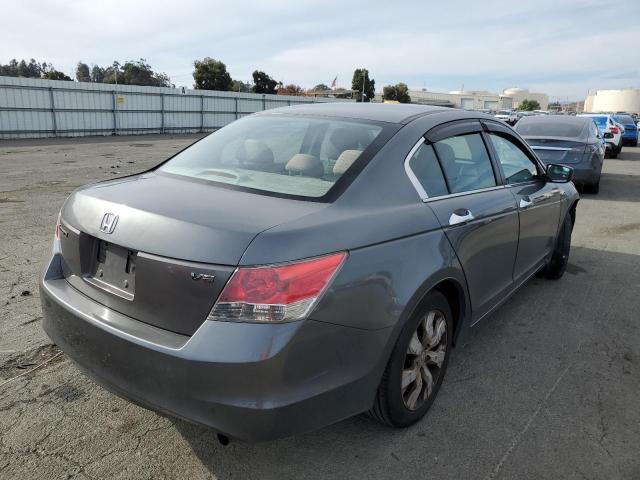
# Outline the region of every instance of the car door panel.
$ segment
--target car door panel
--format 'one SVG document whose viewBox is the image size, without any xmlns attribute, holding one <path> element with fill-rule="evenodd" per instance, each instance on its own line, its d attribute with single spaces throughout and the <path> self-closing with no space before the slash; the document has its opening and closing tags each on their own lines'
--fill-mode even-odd
<svg viewBox="0 0 640 480">
<path fill-rule="evenodd" d="M 558 229 L 561 204 L 564 193 L 557 185 L 548 181 L 543 166 L 523 141 L 512 132 L 487 121 L 486 126 L 489 131 L 486 135 L 490 149 L 509 191 L 513 196 L 517 206 L 519 218 L 519 236 L 518 249 L 513 274 L 514 281 L 517 286 L 541 267 L 552 252 Z"/>
<path fill-rule="evenodd" d="M 540 180 L 531 184 L 521 185 L 515 185 L 508 187 L 514 198 L 518 207 L 520 222 L 519 245 L 513 275 L 516 283 L 529 276 L 542 266 L 553 250 L 558 227 L 561 207 L 562 191 L 557 185 Z"/>
<path fill-rule="evenodd" d="M 507 295 L 513 287 L 513 267 L 517 252 L 518 236 L 518 215 L 514 197 L 504 188 L 498 187 L 494 189 L 436 200 L 428 203 L 438 218 L 446 235 L 458 257 L 466 277 L 472 306 L 472 322 L 479 320 Z M 469 211 L 474 219 L 463 223 L 451 225 L 450 220 L 454 212 L 463 213 L 464 209 Z"/>
</svg>

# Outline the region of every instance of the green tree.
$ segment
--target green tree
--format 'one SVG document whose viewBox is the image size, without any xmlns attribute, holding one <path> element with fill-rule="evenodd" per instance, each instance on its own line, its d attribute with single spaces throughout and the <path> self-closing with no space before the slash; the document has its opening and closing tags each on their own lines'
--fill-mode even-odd
<svg viewBox="0 0 640 480">
<path fill-rule="evenodd" d="M 193 76 L 195 83 L 194 88 L 198 89 L 209 90 L 228 91 L 232 90 L 233 84 L 231 77 L 227 71 L 226 65 L 222 62 L 206 56 L 202 61 L 198 60 L 194 61 L 194 69 Z"/>
<path fill-rule="evenodd" d="M 28 63 L 23 59 L 19 63 L 16 59 L 12 59 L 7 65 L 0 65 L 0 75 L 16 77 L 39 78 L 43 75 L 43 67 L 47 67 L 47 63 L 40 64 L 35 59 L 31 59 Z"/>
<path fill-rule="evenodd" d="M 255 70 L 252 75 L 254 84 L 252 89 L 254 93 L 276 94 L 276 88 L 279 83 L 268 75 L 266 72 Z"/>
<path fill-rule="evenodd" d="M 94 65 L 91 70 L 91 77 L 90 81 L 96 83 L 103 83 L 103 82 L 105 75 L 105 69 L 97 65 Z"/>
<path fill-rule="evenodd" d="M 293 84 L 289 84 L 289 85 L 282 86 L 277 90 L 277 94 L 280 95 L 285 95 L 300 96 L 304 95 L 304 89 L 298 85 Z"/>
<path fill-rule="evenodd" d="M 355 69 L 352 79 L 352 89 L 355 93 L 356 102 L 369 102 L 373 100 L 375 96 L 375 80 L 369 78 L 369 73 L 367 69 Z"/>
<path fill-rule="evenodd" d="M 539 110 L 540 109 L 540 105 L 538 101 L 534 100 L 532 100 L 524 99 L 519 105 L 518 109 L 520 110 L 529 111 Z"/>
<path fill-rule="evenodd" d="M 72 81 L 72 78 L 67 75 L 63 72 L 56 70 L 51 63 L 42 63 L 40 67 L 41 73 L 40 78 L 50 80 L 59 80 Z"/>
<path fill-rule="evenodd" d="M 392 100 L 397 101 L 401 103 L 410 103 L 411 99 L 409 93 L 408 86 L 403 83 L 399 83 L 395 85 L 388 85 L 383 88 L 383 100 Z"/>
<path fill-rule="evenodd" d="M 78 62 L 76 69 L 75 75 L 78 82 L 91 82 L 91 76 L 89 68 L 87 64 L 80 62 Z"/>
<path fill-rule="evenodd" d="M 155 87 L 168 87 L 172 86 L 169 77 L 163 73 L 155 73 L 146 60 L 141 58 L 140 60 L 136 61 L 131 60 L 126 62 L 121 66 L 118 62 L 114 62 L 112 66 L 105 69 L 105 74 L 103 79 L 103 83 L 114 83 L 126 85 L 157 86 Z"/>
<path fill-rule="evenodd" d="M 331 90 L 331 88 L 325 84 L 321 83 L 313 87 L 312 91 L 319 91 L 317 92 L 323 91 L 327 91 Z"/>
<path fill-rule="evenodd" d="M 41 78 L 51 80 L 57 80 L 72 81 L 72 78 L 67 75 L 63 72 L 53 69 L 47 71 L 43 73 Z"/>
<path fill-rule="evenodd" d="M 251 84 L 247 82 L 244 82 L 240 80 L 232 80 L 232 83 L 231 90 L 235 92 L 241 92 L 246 93 L 251 92 Z"/>
</svg>

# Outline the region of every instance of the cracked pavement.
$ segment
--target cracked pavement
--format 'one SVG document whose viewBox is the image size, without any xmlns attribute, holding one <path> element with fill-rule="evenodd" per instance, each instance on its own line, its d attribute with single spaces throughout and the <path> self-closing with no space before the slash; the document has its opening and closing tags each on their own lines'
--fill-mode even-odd
<svg viewBox="0 0 640 480">
<path fill-rule="evenodd" d="M 55 218 L 64 199 L 77 185 L 145 170 L 195 140 L 195 136 L 149 136 L 133 137 L 0 141 L 0 479 L 141 479 L 184 478 L 197 479 L 304 478 L 640 479 L 640 158 L 640 148 L 625 148 L 619 160 L 606 159 L 600 195 L 582 195 L 567 273 L 557 282 L 534 278 L 467 338 L 454 352 L 443 387 L 428 416 L 412 428 L 393 431 L 361 416 L 306 434 L 269 443 L 220 445 L 212 431 L 140 408 L 103 390 L 81 374 L 43 333 L 36 279 L 50 246 Z"/>
</svg>

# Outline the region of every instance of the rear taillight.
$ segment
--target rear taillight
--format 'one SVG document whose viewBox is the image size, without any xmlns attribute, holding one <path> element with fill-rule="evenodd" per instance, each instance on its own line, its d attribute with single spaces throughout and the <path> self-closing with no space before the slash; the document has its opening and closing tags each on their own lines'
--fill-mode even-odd
<svg viewBox="0 0 640 480">
<path fill-rule="evenodd" d="M 595 145 L 591 144 L 592 145 L 587 145 L 585 148 L 584 153 L 589 153 L 591 154 L 596 152 L 600 147 L 599 145 Z"/>
<path fill-rule="evenodd" d="M 261 322 L 272 323 L 293 321 L 306 317 L 346 257 L 345 252 L 330 255 L 288 264 L 259 267 L 241 267 L 236 270 L 223 290 L 208 317 L 209 320 L 240 322 Z"/>
<path fill-rule="evenodd" d="M 610 132 L 614 134 L 618 134 L 619 133 L 619 129 L 616 127 L 610 127 Z"/>
</svg>

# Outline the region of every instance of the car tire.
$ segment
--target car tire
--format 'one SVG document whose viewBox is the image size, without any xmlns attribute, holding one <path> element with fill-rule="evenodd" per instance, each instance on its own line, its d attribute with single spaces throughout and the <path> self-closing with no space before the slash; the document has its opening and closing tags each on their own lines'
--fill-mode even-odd
<svg viewBox="0 0 640 480">
<path fill-rule="evenodd" d="M 618 155 L 619 151 L 616 149 L 612 149 L 610 153 L 609 154 L 609 158 L 610 158 L 614 159 L 618 157 Z"/>
<path fill-rule="evenodd" d="M 584 189 L 586 193 L 597 194 L 599 193 L 599 190 L 600 178 L 598 178 L 597 182 L 592 184 L 587 184 Z"/>
<path fill-rule="evenodd" d="M 397 340 L 386 367 L 376 394 L 373 408 L 368 412 L 371 417 L 384 424 L 398 428 L 409 426 L 421 419 L 427 412 L 436 397 L 443 380 L 452 347 L 453 326 L 451 309 L 447 300 L 441 292 L 433 291 L 426 296 L 418 313 L 413 315 L 403 328 Z"/>
<path fill-rule="evenodd" d="M 638 140 L 636 140 L 638 139 L 634 140 L 631 144 L 632 147 L 637 147 L 638 145 Z"/>
<path fill-rule="evenodd" d="M 573 230 L 573 223 L 571 215 L 567 214 L 561 227 L 552 256 L 544 271 L 545 278 L 555 280 L 562 277 L 566 269 L 568 263 L 570 251 L 572 228 Z"/>
</svg>

